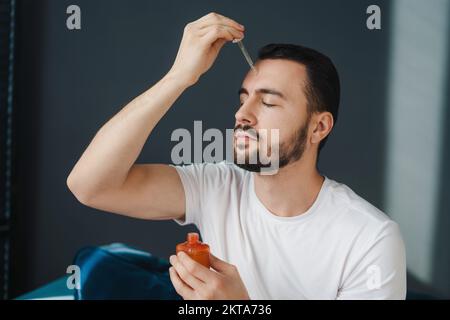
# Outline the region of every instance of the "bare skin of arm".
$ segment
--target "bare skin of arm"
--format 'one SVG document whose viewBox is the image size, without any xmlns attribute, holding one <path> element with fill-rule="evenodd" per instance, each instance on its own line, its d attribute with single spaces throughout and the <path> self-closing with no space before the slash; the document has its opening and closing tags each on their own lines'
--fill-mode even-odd
<svg viewBox="0 0 450 320">
<path fill-rule="evenodd" d="M 185 212 L 185 199 L 184 190 L 176 169 L 164 164 L 134 164 L 153 129 L 177 99 L 186 89 L 195 84 L 198 80 L 213 64 L 223 46 L 227 42 L 244 37 L 242 26 L 233 20 L 217 14 L 212 13 L 190 23 L 186 26 L 176 59 L 171 69 L 159 82 L 125 106 L 99 130 L 72 170 L 67 179 L 67 185 L 71 191 L 82 204 L 102 210 L 137 218 L 154 220 L 183 219 Z"/>
</svg>

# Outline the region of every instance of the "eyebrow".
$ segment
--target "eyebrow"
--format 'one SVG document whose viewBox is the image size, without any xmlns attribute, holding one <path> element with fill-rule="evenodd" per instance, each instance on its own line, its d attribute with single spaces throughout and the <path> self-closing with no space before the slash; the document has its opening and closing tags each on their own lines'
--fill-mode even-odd
<svg viewBox="0 0 450 320">
<path fill-rule="evenodd" d="M 261 89 L 257 89 L 256 92 L 262 94 L 268 94 L 275 95 L 285 100 L 286 100 L 286 97 L 279 91 L 273 89 L 267 88 L 259 88 Z M 244 94 L 249 94 L 247 89 L 245 88 L 241 88 L 238 92 L 239 95 Z"/>
</svg>

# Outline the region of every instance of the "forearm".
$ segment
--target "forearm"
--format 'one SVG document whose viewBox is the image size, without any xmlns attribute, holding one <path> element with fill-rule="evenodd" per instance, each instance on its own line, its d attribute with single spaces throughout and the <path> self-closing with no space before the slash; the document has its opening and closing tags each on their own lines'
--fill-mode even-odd
<svg viewBox="0 0 450 320">
<path fill-rule="evenodd" d="M 89 197 L 103 190 L 118 187 L 124 182 L 131 167 L 133 166 L 152 130 L 176 100 L 189 85 L 175 74 L 169 73 L 151 88 L 133 100 L 111 119 L 99 130 L 90 144 L 76 164 L 67 180 L 68 185 L 71 190 L 83 197 Z"/>
</svg>

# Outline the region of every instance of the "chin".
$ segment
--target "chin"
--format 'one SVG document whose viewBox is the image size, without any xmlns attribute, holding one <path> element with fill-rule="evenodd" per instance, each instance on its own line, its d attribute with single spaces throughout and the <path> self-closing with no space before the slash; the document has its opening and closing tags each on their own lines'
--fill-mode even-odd
<svg viewBox="0 0 450 320">
<path fill-rule="evenodd" d="M 245 146 L 245 149 L 241 149 L 237 146 L 234 150 L 234 164 L 240 168 L 241 168 L 247 171 L 253 172 L 260 173 L 262 168 L 270 168 L 272 164 L 263 164 L 259 161 L 258 150 L 254 150 L 253 152 L 256 153 L 256 163 L 250 163 L 250 159 L 249 154 L 250 150 L 248 150 L 248 146 Z M 238 153 L 242 158 L 245 152 L 244 163 L 238 163 L 237 161 L 238 157 Z"/>
</svg>

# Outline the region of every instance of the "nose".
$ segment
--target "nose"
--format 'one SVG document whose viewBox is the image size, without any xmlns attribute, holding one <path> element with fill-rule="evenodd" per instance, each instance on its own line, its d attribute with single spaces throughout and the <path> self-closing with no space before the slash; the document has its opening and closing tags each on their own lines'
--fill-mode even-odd
<svg viewBox="0 0 450 320">
<path fill-rule="evenodd" d="M 242 125 L 246 125 L 255 126 L 257 122 L 257 118 L 255 112 L 255 106 L 253 106 L 252 98 L 248 98 L 241 106 L 235 115 L 236 123 L 236 125 L 240 124 Z"/>
</svg>

